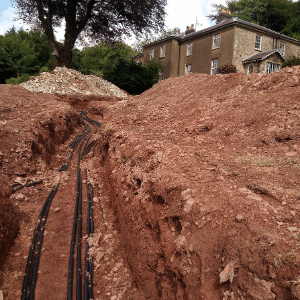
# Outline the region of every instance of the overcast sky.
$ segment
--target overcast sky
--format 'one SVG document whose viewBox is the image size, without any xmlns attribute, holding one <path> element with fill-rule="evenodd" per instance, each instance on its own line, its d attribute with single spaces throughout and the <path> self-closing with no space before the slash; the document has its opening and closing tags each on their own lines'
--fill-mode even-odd
<svg viewBox="0 0 300 300">
<path fill-rule="evenodd" d="M 221 4 L 225 5 L 226 0 L 168 0 L 168 4 L 166 7 L 166 12 L 167 14 L 165 22 L 167 28 L 179 27 L 181 31 L 185 31 L 186 27 L 192 24 L 196 24 L 196 19 L 198 24 L 196 28 L 198 30 L 206 28 L 214 24 L 210 24 L 208 20 L 205 16 L 209 15 L 212 10 L 211 4 Z M 10 28 L 14 25 L 16 28 L 20 28 L 23 24 L 24 29 L 29 28 L 21 22 L 13 21 L 15 14 L 14 9 L 12 8 L 10 0 L 0 0 L 0 35 L 2 35 Z M 59 30 L 57 35 L 57 39 L 59 40 L 63 39 L 63 30 Z M 133 43 L 134 39 L 129 40 L 125 41 L 130 44 Z"/>
</svg>

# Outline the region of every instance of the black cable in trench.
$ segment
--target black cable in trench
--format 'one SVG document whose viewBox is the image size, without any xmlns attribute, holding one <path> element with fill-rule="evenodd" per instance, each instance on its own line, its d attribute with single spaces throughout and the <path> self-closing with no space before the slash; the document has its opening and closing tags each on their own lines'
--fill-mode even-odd
<svg viewBox="0 0 300 300">
<path fill-rule="evenodd" d="M 47 217 L 51 203 L 57 191 L 59 185 L 55 185 L 52 189 L 47 198 L 41 210 L 37 223 L 34 233 L 31 245 L 27 262 L 25 272 L 21 294 L 21 300 L 26 300 L 30 275 L 32 273 L 30 286 L 29 299 L 33 299 L 38 265 L 39 261 L 40 254 L 45 226 Z M 36 248 L 33 266 L 32 268 L 32 262 L 35 248 Z M 39 238 L 38 245 L 36 245 L 37 237 L 39 232 Z"/>
</svg>

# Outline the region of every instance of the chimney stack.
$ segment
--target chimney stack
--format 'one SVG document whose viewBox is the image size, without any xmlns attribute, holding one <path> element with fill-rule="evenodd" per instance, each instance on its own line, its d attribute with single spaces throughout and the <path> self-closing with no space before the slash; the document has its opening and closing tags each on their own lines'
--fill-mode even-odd
<svg viewBox="0 0 300 300">
<path fill-rule="evenodd" d="M 193 23 L 191 26 L 187 26 L 186 28 L 185 35 L 195 32 L 194 25 Z"/>
<path fill-rule="evenodd" d="M 220 11 L 219 16 L 218 23 L 220 23 L 224 21 L 229 20 L 232 18 L 231 15 L 231 13 L 229 9 L 222 7 L 221 12 Z"/>
</svg>

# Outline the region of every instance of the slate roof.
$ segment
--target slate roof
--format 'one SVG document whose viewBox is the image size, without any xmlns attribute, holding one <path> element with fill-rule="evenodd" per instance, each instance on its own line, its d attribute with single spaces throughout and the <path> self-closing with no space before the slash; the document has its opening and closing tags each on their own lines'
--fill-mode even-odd
<svg viewBox="0 0 300 300">
<path fill-rule="evenodd" d="M 174 35 L 166 38 L 162 40 L 156 41 L 145 45 L 145 47 L 170 39 L 177 39 L 179 42 L 194 38 L 195 37 L 200 36 L 207 33 L 214 32 L 218 31 L 220 29 L 235 25 L 237 25 L 245 27 L 252 28 L 258 31 L 271 34 L 272 36 L 277 35 L 279 39 L 280 38 L 284 40 L 290 41 L 294 43 L 296 43 L 300 45 L 300 41 L 267 28 L 253 23 L 242 20 L 236 17 L 231 18 L 233 19 L 228 19 L 221 22 L 220 23 L 210 27 L 189 34 L 179 35 Z"/>
<path fill-rule="evenodd" d="M 256 53 L 247 58 L 243 60 L 242 59 L 242 63 L 247 63 L 260 61 L 264 60 L 268 57 L 274 54 L 274 53 L 278 53 L 283 60 L 285 60 L 285 57 L 276 49 L 271 50 L 262 52 L 260 52 Z"/>
</svg>

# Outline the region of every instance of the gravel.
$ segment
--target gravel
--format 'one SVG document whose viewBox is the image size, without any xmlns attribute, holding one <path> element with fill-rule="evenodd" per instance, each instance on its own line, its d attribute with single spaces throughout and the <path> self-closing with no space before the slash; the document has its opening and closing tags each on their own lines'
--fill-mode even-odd
<svg viewBox="0 0 300 300">
<path fill-rule="evenodd" d="M 57 67 L 51 72 L 44 72 L 39 75 L 41 76 L 32 76 L 29 81 L 19 85 L 30 91 L 37 93 L 43 93 L 65 95 L 86 95 L 109 96 L 113 96 L 125 99 L 128 97 L 128 94 L 113 84 L 105 80 L 99 76 L 89 75 L 84 75 L 77 71 L 63 67 Z"/>
</svg>

